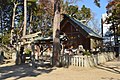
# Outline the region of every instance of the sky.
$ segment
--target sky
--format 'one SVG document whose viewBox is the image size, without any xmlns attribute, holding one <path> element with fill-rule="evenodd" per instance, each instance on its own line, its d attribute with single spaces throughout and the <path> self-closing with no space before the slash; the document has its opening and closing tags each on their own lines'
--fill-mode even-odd
<svg viewBox="0 0 120 80">
<path fill-rule="evenodd" d="M 95 14 L 95 18 L 99 21 L 99 24 L 101 24 L 101 20 L 102 14 L 106 13 L 106 6 L 108 3 L 108 1 L 106 0 L 100 0 L 100 3 L 101 7 L 100 8 L 98 7 L 94 4 L 94 0 L 80 0 L 82 1 L 78 1 L 76 4 L 80 7 L 79 8 L 83 7 L 81 6 L 84 5 L 89 8 L 90 8 L 93 13 Z M 99 28 L 100 28 L 100 27 L 99 26 Z"/>
<path fill-rule="evenodd" d="M 100 8 L 98 7 L 94 4 L 94 0 L 83 0 L 78 2 L 77 3 L 77 4 L 80 8 L 83 4 L 84 5 L 92 10 L 92 13 L 93 11 L 96 15 L 98 19 L 100 19 L 102 14 L 106 12 L 106 6 L 108 2 L 106 1 L 108 0 L 100 0 L 100 3 L 101 7 Z"/>
</svg>

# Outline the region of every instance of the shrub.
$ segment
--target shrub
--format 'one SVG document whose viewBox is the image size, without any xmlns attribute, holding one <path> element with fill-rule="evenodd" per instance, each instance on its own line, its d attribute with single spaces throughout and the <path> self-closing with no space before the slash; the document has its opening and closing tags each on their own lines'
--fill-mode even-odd
<svg viewBox="0 0 120 80">
<path fill-rule="evenodd" d="M 29 49 L 25 49 L 25 54 L 30 54 L 31 52 L 31 50 Z"/>
<path fill-rule="evenodd" d="M 83 54 L 84 55 L 90 55 L 92 54 L 88 51 L 84 51 Z"/>
</svg>

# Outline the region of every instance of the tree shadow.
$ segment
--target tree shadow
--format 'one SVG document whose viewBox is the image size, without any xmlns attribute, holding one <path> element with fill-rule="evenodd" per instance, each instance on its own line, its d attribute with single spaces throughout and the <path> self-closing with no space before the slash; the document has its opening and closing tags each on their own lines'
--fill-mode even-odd
<svg viewBox="0 0 120 80">
<path fill-rule="evenodd" d="M 107 77 L 101 77 L 101 80 L 120 80 L 119 78 L 117 79 L 118 78 L 109 77 L 111 78 Z"/>
<path fill-rule="evenodd" d="M 97 66 L 96 67 L 96 68 L 108 71 L 113 73 L 120 74 L 120 68 L 119 70 L 118 66 L 111 66 L 103 65 L 99 65 Z"/>
<path fill-rule="evenodd" d="M 15 80 L 26 77 L 35 77 L 42 74 L 46 73 L 50 73 L 52 71 L 56 69 L 56 68 L 48 66 L 43 65 L 45 66 L 39 66 L 38 68 L 34 68 L 25 63 L 26 64 L 16 65 L 8 66 L 0 67 L 0 72 L 1 76 L 0 74 L 0 80 L 4 80 L 5 79 L 14 77 L 15 79 Z"/>
</svg>

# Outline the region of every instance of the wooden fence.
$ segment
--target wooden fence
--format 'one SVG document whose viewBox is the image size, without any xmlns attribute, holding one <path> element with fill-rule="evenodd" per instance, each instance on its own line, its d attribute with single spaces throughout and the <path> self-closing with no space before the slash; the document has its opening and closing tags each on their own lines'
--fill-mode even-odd
<svg viewBox="0 0 120 80">
<path fill-rule="evenodd" d="M 84 56 L 80 55 L 76 55 L 72 56 L 66 55 L 61 56 L 61 62 L 63 66 L 68 66 L 66 67 L 71 66 L 85 67 L 91 67 L 95 66 L 99 64 L 102 64 L 106 62 L 114 59 L 115 57 L 115 52 L 103 52 L 101 53 L 100 53 L 96 55 L 86 56 L 87 55 Z"/>
</svg>

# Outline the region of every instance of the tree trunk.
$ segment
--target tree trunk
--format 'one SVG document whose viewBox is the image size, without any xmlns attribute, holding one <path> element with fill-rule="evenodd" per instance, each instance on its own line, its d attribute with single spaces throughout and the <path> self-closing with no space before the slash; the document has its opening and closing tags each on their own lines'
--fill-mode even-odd
<svg viewBox="0 0 120 80">
<path fill-rule="evenodd" d="M 23 36 L 26 35 L 26 30 L 27 18 L 27 0 L 24 0 L 24 25 L 23 32 Z"/>
<path fill-rule="evenodd" d="M 32 9 L 30 12 L 30 21 L 29 30 L 29 34 L 30 34 L 32 26 L 32 22 L 31 24 L 32 20 Z"/>
<path fill-rule="evenodd" d="M 0 24 L 1 27 L 0 27 L 2 35 L 3 37 L 3 26 L 2 25 L 3 13 L 1 9 L 0 13 L 1 11 L 0 20 L 1 21 Z"/>
<path fill-rule="evenodd" d="M 12 43 L 13 37 L 14 27 L 15 15 L 17 4 L 14 3 L 13 14 L 12 18 L 12 22 L 11 33 L 11 45 Z"/>
<path fill-rule="evenodd" d="M 14 27 L 15 20 L 15 16 L 16 10 L 18 4 L 14 3 L 13 13 L 12 20 L 11 35 L 11 41 L 10 41 L 12 45 L 14 43 L 12 43 L 14 30 L 15 25 Z M 19 52 L 18 45 L 19 47 L 18 42 L 18 37 L 17 37 L 16 41 L 17 39 L 16 44 L 17 44 L 15 48 L 16 50 L 16 55 L 19 55 Z M 15 60 L 16 64 L 21 63 L 20 59 L 19 61 L 19 56 L 17 56 L 16 61 Z M 18 34 L 16 35 L 18 36 Z"/>
<path fill-rule="evenodd" d="M 59 61 L 60 49 L 60 39 L 59 35 L 60 31 L 60 0 L 55 0 L 54 3 L 54 12 L 55 10 L 54 15 L 53 28 L 53 66 L 58 66 L 59 65 Z"/>
</svg>

